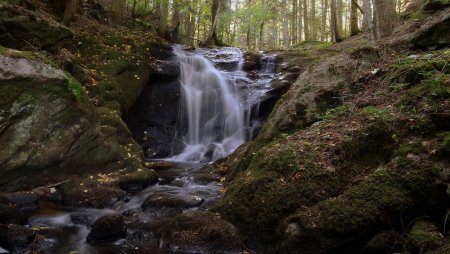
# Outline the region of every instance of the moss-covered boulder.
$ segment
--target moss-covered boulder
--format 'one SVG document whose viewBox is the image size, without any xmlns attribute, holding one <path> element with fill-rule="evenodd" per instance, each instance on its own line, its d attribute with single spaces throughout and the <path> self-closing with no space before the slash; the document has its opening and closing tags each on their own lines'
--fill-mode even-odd
<svg viewBox="0 0 450 254">
<path fill-rule="evenodd" d="M 119 178 L 119 185 L 123 190 L 131 192 L 136 192 L 141 190 L 150 185 L 155 184 L 158 180 L 158 178 L 154 170 L 150 169 L 141 170 L 143 169 L 124 175 Z"/>
<path fill-rule="evenodd" d="M 397 157 L 386 166 L 378 169 L 369 177 L 356 186 L 350 188 L 340 196 L 320 202 L 316 205 L 291 216 L 284 224 L 285 237 L 283 243 L 284 253 L 293 253 L 298 249 L 302 249 L 306 253 L 324 253 L 344 247 L 358 241 L 362 241 L 377 232 L 389 229 L 392 224 L 397 224 L 401 214 L 406 218 L 418 213 L 426 213 L 426 209 L 435 209 L 424 207 L 425 201 L 445 195 L 445 188 L 439 187 L 441 168 L 430 163 L 422 163 L 409 156 L 405 157 Z"/>
<path fill-rule="evenodd" d="M 72 37 L 73 35 L 71 31 L 45 15 L 30 11 L 22 7 L 4 2 L 0 3 L 0 44 L 11 48 L 20 49 L 29 48 L 30 46 L 45 49 L 55 46 Z"/>
<path fill-rule="evenodd" d="M 35 236 L 34 231 L 30 229 L 23 226 L 12 224 L 6 225 L 0 225 L 0 245 L 4 248 L 13 253 L 25 253 L 28 245 L 33 242 Z"/>
<path fill-rule="evenodd" d="M 154 233 L 156 237 L 165 249 L 178 253 L 242 253 L 242 242 L 236 228 L 229 223 L 223 220 L 217 215 L 211 212 L 191 211 L 176 216 L 166 220 L 154 226 Z"/>
<path fill-rule="evenodd" d="M 24 214 L 21 210 L 13 206 L 6 205 L 2 204 L 0 204 L 0 224 L 25 224 L 27 223 L 27 219 Z"/>
<path fill-rule="evenodd" d="M 416 48 L 424 49 L 435 48 L 441 48 L 450 45 L 450 33 L 448 28 L 450 25 L 450 11 L 448 8 L 444 13 L 436 17 L 431 21 L 421 27 L 414 37 L 413 37 L 411 41 Z M 449 5 L 447 2 L 447 6 Z"/>
<path fill-rule="evenodd" d="M 439 231 L 437 226 L 432 223 L 425 221 L 420 220 L 415 222 L 414 222 L 407 236 L 407 248 L 413 253 L 418 253 L 427 252 L 431 251 L 440 247 L 444 244 L 444 236 Z"/>
<path fill-rule="evenodd" d="M 136 168 L 142 164 L 142 152 L 136 144 L 131 140 L 129 130 L 119 117 L 108 117 L 95 109 L 89 100 L 82 86 L 69 75 L 56 67 L 48 60 L 35 54 L 2 48 L 0 60 L 0 144 L 2 148 L 0 152 L 0 175 L 1 189 L 7 191 L 33 187 L 51 180 L 57 180 L 59 176 L 75 173 L 81 173 L 85 170 L 119 161 L 112 168 L 122 167 Z"/>
</svg>

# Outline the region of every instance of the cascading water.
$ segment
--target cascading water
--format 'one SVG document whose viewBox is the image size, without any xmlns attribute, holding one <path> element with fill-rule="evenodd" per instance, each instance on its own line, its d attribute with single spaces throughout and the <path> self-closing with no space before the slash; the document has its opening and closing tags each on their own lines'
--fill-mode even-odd
<svg viewBox="0 0 450 254">
<path fill-rule="evenodd" d="M 175 156 L 171 159 L 185 161 L 213 161 L 226 156 L 231 153 L 238 147 L 246 141 L 245 129 L 246 130 L 244 117 L 245 113 L 241 102 L 232 91 L 234 82 L 228 82 L 220 72 L 204 56 L 186 53 L 176 48 L 177 59 L 180 66 L 181 98 L 178 133 L 181 137 L 186 146 L 181 154 Z"/>
</svg>

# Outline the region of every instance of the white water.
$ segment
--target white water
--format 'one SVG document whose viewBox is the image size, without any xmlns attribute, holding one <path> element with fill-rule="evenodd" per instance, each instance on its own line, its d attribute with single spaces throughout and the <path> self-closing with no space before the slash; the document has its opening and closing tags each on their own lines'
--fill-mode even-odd
<svg viewBox="0 0 450 254">
<path fill-rule="evenodd" d="M 175 48 L 181 72 L 180 76 L 181 88 L 181 101 L 179 115 L 179 132 L 186 147 L 181 153 L 171 159 L 182 161 L 213 161 L 226 156 L 231 153 L 246 141 L 246 122 L 244 108 L 241 102 L 236 95 L 235 88 L 235 82 L 228 82 L 224 77 L 219 70 L 216 69 L 210 61 L 201 55 L 187 53 Z"/>
</svg>

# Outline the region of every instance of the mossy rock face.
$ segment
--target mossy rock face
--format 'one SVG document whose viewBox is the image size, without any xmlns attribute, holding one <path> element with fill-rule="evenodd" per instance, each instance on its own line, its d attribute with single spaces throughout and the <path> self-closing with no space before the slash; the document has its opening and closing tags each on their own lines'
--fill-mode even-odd
<svg viewBox="0 0 450 254">
<path fill-rule="evenodd" d="M 156 174 L 153 170 L 148 169 L 146 170 L 142 170 L 127 174 L 119 178 L 119 185 L 123 190 L 132 192 L 136 192 L 141 190 L 151 185 L 151 184 L 155 184 L 158 180 L 158 178 Z"/>
<path fill-rule="evenodd" d="M 86 241 L 91 244 L 97 244 L 107 242 L 113 242 L 120 239 L 125 237 L 127 231 L 127 227 L 122 216 L 110 215 L 99 218 L 93 223 L 91 231 L 87 236 Z"/>
<path fill-rule="evenodd" d="M 56 45 L 72 37 L 72 32 L 67 28 L 46 17 L 43 15 L 32 12 L 20 7 L 6 3 L 0 3 L 0 44 L 11 48 L 20 49 L 28 48 L 30 44 L 36 47 L 47 49 Z"/>
<path fill-rule="evenodd" d="M 166 220 L 154 226 L 155 237 L 161 241 L 163 248 L 180 253 L 195 253 L 199 252 L 204 253 L 241 253 L 243 245 L 237 230 L 233 225 L 221 219 L 215 213 L 200 211 L 189 211 Z"/>
<path fill-rule="evenodd" d="M 444 237 L 439 231 L 436 225 L 426 221 L 419 221 L 414 222 L 408 234 L 407 248 L 413 253 L 417 253 L 428 252 L 438 248 L 444 244 Z"/>
<path fill-rule="evenodd" d="M 25 253 L 28 245 L 33 242 L 35 236 L 34 231 L 30 229 L 25 227 L 13 224 L 7 225 L 0 225 L 0 246 L 8 250 L 13 253 Z"/>
<path fill-rule="evenodd" d="M 423 209 L 424 201 L 437 196 L 443 197 L 443 188 L 438 187 L 440 179 L 440 168 L 430 163 L 422 163 L 409 156 L 396 158 L 386 166 L 378 169 L 369 177 L 358 185 L 350 188 L 340 196 L 320 202 L 312 207 L 290 217 L 284 225 L 285 238 L 283 244 L 287 253 L 291 253 L 295 249 L 302 249 L 306 253 L 325 253 L 353 242 L 362 240 L 378 231 L 389 228 L 392 223 L 396 224 L 400 214 L 415 213 Z M 293 227 L 297 228 L 296 232 L 288 229 Z"/>
<path fill-rule="evenodd" d="M 25 224 L 27 221 L 27 219 L 21 210 L 15 207 L 2 204 L 0 204 L 0 224 Z"/>
</svg>

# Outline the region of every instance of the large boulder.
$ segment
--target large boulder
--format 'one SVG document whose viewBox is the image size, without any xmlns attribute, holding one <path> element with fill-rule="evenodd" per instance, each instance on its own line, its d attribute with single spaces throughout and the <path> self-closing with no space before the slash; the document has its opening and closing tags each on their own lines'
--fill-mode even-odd
<svg viewBox="0 0 450 254">
<path fill-rule="evenodd" d="M 441 48 L 450 45 L 450 29 L 448 29 L 450 26 L 450 9 L 441 14 L 435 17 L 422 26 L 419 30 L 414 36 L 411 41 L 416 48 L 424 49 L 435 48 Z"/>
<path fill-rule="evenodd" d="M 121 121 L 119 117 L 112 117 L 107 121 L 106 113 L 100 116 L 87 97 L 82 86 L 74 79 L 62 71 L 56 68 L 46 59 L 28 52 L 24 52 L 1 48 L 0 57 L 0 125 L 0 176 L 1 190 L 8 191 L 32 187 L 44 183 L 50 179 L 57 179 L 58 174 L 67 174 L 71 172 L 80 172 L 80 169 L 102 166 L 114 161 L 139 160 L 138 156 L 131 157 L 127 155 L 131 150 L 121 144 L 133 143 L 129 136 L 129 132 L 124 124 L 113 124 Z M 33 177 L 35 173 L 38 177 Z"/>
<path fill-rule="evenodd" d="M 13 224 L 9 224 L 7 225 L 0 225 L 0 245 L 4 248 L 13 253 L 25 253 L 28 245 L 34 240 L 35 236 L 34 232 L 30 229 L 25 227 Z"/>
<path fill-rule="evenodd" d="M 0 3 L 0 44 L 12 48 L 19 49 L 33 47 L 37 47 L 43 49 L 47 49 L 56 45 L 72 37 L 72 32 L 67 28 L 61 25 L 43 14 L 32 12 L 22 7 L 21 7 L 7 3 Z"/>
<path fill-rule="evenodd" d="M 163 221 L 154 226 L 154 235 L 160 242 L 164 249 L 168 249 L 176 253 L 242 253 L 242 241 L 236 228 L 229 223 L 223 220 L 217 215 L 210 212 L 192 211 L 184 213 Z"/>
</svg>

